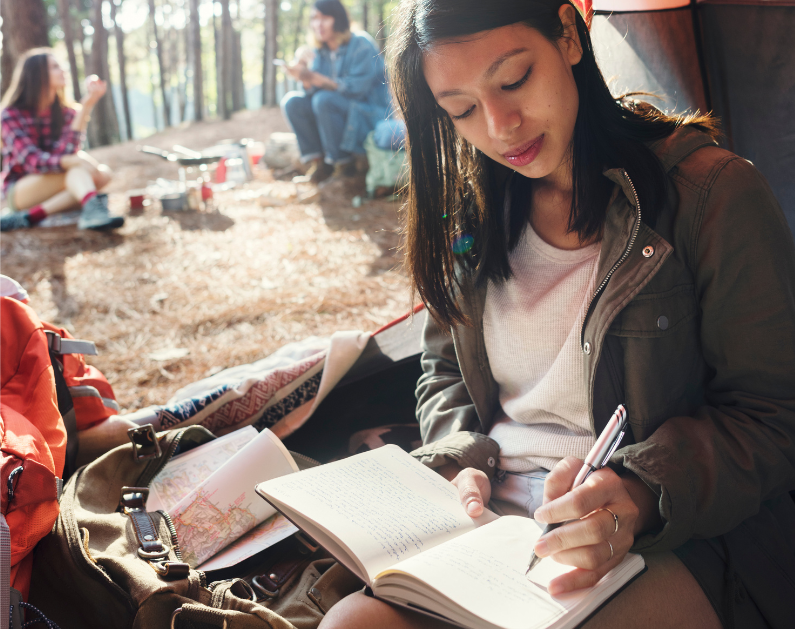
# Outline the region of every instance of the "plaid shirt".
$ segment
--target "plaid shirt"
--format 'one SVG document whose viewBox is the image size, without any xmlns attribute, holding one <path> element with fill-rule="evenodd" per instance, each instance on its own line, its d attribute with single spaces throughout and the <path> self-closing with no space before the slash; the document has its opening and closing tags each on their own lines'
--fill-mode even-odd
<svg viewBox="0 0 795 629">
<path fill-rule="evenodd" d="M 2 188 L 4 195 L 9 185 L 27 174 L 62 172 L 60 160 L 63 155 L 74 154 L 80 149 L 83 134 L 70 128 L 76 113 L 74 109 L 62 107 L 64 122 L 60 137 L 55 141 L 50 137 L 51 127 L 51 116 L 50 111 L 40 117 L 27 110 L 10 107 L 0 111 L 0 132 L 2 136 Z"/>
</svg>

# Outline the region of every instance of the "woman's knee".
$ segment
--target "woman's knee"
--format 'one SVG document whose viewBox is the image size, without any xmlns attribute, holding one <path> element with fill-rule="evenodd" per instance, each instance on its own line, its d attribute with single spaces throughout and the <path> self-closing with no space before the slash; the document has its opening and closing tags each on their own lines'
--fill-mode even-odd
<svg viewBox="0 0 795 629">
<path fill-rule="evenodd" d="M 348 596 L 332 607 L 321 622 L 319 629 L 371 629 L 385 627 L 392 629 L 452 629 L 451 625 L 389 604 L 368 596 L 361 592 L 357 592 Z"/>
<path fill-rule="evenodd" d="M 92 175 L 94 183 L 97 189 L 100 189 L 107 185 L 113 179 L 113 171 L 106 165 L 100 164 Z"/>
<path fill-rule="evenodd" d="M 281 109 L 289 119 L 292 116 L 304 114 L 309 109 L 306 102 L 308 98 L 303 92 L 293 91 L 287 93 L 282 99 L 280 105 Z"/>
</svg>

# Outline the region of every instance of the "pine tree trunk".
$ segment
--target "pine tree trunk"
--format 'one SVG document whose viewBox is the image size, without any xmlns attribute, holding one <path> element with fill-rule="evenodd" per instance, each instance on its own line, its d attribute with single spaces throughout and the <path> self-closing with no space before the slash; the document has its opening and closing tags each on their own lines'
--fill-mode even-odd
<svg viewBox="0 0 795 629">
<path fill-rule="evenodd" d="M 108 46 L 109 40 L 108 33 L 103 24 L 102 11 L 103 0 L 93 0 L 93 6 L 92 25 L 94 29 L 92 49 L 91 53 L 92 67 L 97 75 L 107 83 L 107 93 L 99 101 L 94 108 L 92 118 L 87 131 L 90 145 L 96 147 L 115 143 L 119 141 L 119 130 L 114 101 L 108 61 Z"/>
<path fill-rule="evenodd" d="M 384 20 L 384 0 L 379 0 L 378 5 L 377 23 L 376 36 L 380 49 L 383 50 L 385 46 L 387 36 L 386 27 Z"/>
<path fill-rule="evenodd" d="M 240 31 L 233 30 L 233 40 L 234 46 L 233 50 L 234 54 L 233 59 L 233 110 L 238 111 L 245 108 L 245 87 L 243 74 L 242 51 L 242 39 Z"/>
<path fill-rule="evenodd" d="M 167 128 L 171 126 L 171 119 L 170 104 L 167 89 L 167 79 L 166 70 L 163 59 L 163 49 L 159 35 L 155 15 L 156 11 L 155 0 L 148 0 L 149 10 L 156 48 L 160 78 L 160 84 L 163 102 L 163 108 L 164 126 Z"/>
<path fill-rule="evenodd" d="M 179 123 L 185 120 L 186 101 L 185 78 L 185 73 L 180 71 L 180 35 L 178 30 L 172 26 L 167 32 L 167 40 L 169 43 L 169 55 L 168 59 L 169 69 L 169 76 L 177 76 L 177 87 L 176 92 L 178 119 Z"/>
<path fill-rule="evenodd" d="M 213 20 L 214 42 L 216 53 L 215 57 L 216 71 L 216 116 L 222 118 L 226 118 L 226 102 L 224 94 L 223 77 L 223 48 L 221 40 L 221 33 L 217 23 L 215 8 L 216 0 L 212 0 L 213 8 Z"/>
<path fill-rule="evenodd" d="M 278 0 L 266 0 L 265 31 L 264 71 L 263 72 L 264 77 L 263 90 L 263 103 L 265 106 L 272 107 L 277 105 L 276 90 L 276 68 L 273 64 L 273 60 L 277 58 L 278 48 L 278 16 L 279 4 Z"/>
<path fill-rule="evenodd" d="M 3 21 L 2 26 L 3 43 L 0 61 L 0 70 L 2 77 L 0 84 L 0 94 L 4 94 L 10 83 L 18 59 L 25 51 L 42 46 L 49 46 L 48 29 L 49 20 L 43 0 L 0 0 L 0 15 Z"/>
<path fill-rule="evenodd" d="M 304 30 L 303 20 L 306 4 L 306 0 L 301 0 L 297 13 L 293 44 L 293 56 L 302 43 L 301 40 L 301 36 Z"/>
<path fill-rule="evenodd" d="M 74 50 L 74 37 L 72 28 L 73 24 L 70 12 L 70 5 L 69 0 L 58 0 L 58 10 L 61 26 L 64 33 L 64 43 L 66 47 L 70 68 L 70 72 L 74 98 L 78 102 L 81 98 L 81 93 L 77 62 Z"/>
<path fill-rule="evenodd" d="M 362 0 L 361 6 L 362 18 L 362 30 L 367 32 L 368 28 L 368 0 Z"/>
<path fill-rule="evenodd" d="M 126 76 L 126 61 L 124 51 L 124 34 L 120 25 L 117 20 L 117 8 L 116 1 L 120 9 L 122 0 L 110 0 L 111 10 L 111 18 L 114 23 L 116 45 L 120 84 L 125 125 L 127 135 L 126 139 L 130 140 L 134 137 L 130 111 L 128 90 Z"/>
<path fill-rule="evenodd" d="M 204 97 L 203 90 L 202 55 L 201 32 L 199 14 L 199 0 L 190 0 L 189 30 L 190 36 L 190 46 L 192 53 L 192 72 L 193 90 L 194 120 L 199 121 L 203 120 Z"/>
<path fill-rule="evenodd" d="M 230 119 L 234 104 L 232 99 L 233 89 L 233 70 L 234 48 L 231 15 L 229 9 L 229 0 L 220 0 L 221 8 L 221 47 L 220 45 L 221 57 L 220 66 L 221 70 L 222 102 L 223 106 L 220 110 L 222 114 L 223 119 Z"/>
</svg>

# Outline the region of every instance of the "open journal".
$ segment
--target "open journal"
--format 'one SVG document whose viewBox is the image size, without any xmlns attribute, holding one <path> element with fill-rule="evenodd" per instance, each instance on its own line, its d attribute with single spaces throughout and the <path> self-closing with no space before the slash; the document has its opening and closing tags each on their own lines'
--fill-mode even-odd
<svg viewBox="0 0 795 629">
<path fill-rule="evenodd" d="M 543 529 L 531 519 L 513 516 L 499 517 L 488 511 L 478 519 L 469 518 L 460 502 L 456 487 L 397 447 L 390 445 L 330 464 L 257 484 L 256 492 L 317 541 L 370 586 L 376 597 L 437 615 L 464 627 L 514 629 L 569 628 L 582 622 L 644 569 L 643 558 L 631 554 L 592 588 L 553 598 L 546 589 L 551 579 L 571 569 L 546 558 L 526 577 L 525 572 L 533 545 Z"/>
<path fill-rule="evenodd" d="M 205 571 L 227 568 L 240 562 L 291 535 L 297 530 L 288 520 L 254 494 L 254 479 L 272 478 L 298 471 L 296 463 L 278 438 L 267 429 L 260 432 L 249 426 L 195 448 L 170 460 L 151 483 L 146 508 L 151 511 L 162 509 L 170 515 L 176 531 L 184 561 Z"/>
</svg>

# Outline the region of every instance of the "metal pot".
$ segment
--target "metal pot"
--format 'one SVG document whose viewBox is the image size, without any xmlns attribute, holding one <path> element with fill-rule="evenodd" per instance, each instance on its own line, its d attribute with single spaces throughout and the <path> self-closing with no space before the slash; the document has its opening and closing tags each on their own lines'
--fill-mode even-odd
<svg viewBox="0 0 795 629">
<path fill-rule="evenodd" d="M 188 210 L 189 206 L 187 194 L 184 192 L 178 192 L 176 193 L 172 193 L 166 194 L 160 197 L 161 206 L 164 211 L 179 211 Z"/>
</svg>

